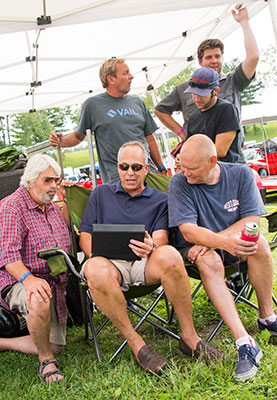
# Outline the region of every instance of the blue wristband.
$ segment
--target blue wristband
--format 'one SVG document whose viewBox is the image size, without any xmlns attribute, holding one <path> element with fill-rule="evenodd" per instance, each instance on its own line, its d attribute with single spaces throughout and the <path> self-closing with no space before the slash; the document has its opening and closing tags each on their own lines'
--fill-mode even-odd
<svg viewBox="0 0 277 400">
<path fill-rule="evenodd" d="M 20 283 L 23 284 L 24 279 L 29 275 L 31 275 L 33 274 L 29 271 L 24 274 L 23 275 L 20 279 Z"/>
<path fill-rule="evenodd" d="M 165 166 L 163 165 L 162 165 L 158 167 L 158 172 L 161 172 L 162 170 L 166 170 Z"/>
</svg>

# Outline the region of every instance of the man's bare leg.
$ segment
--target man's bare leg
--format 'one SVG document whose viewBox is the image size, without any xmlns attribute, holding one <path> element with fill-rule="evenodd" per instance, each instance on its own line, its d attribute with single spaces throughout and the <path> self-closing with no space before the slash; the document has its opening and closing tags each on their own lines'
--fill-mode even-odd
<svg viewBox="0 0 277 400">
<path fill-rule="evenodd" d="M 120 286 L 122 279 L 121 275 L 117 268 L 108 260 L 102 257 L 95 257 L 87 262 L 85 268 L 84 272 L 92 297 L 96 304 L 101 310 L 119 330 L 126 339 L 128 344 L 137 359 L 138 351 L 146 344 L 138 333 L 134 329 L 128 317 L 127 310 L 126 301 L 121 289 Z"/>
<path fill-rule="evenodd" d="M 248 268 L 248 273 L 249 279 L 256 293 L 258 301 L 259 309 L 259 317 L 264 318 L 268 317 L 274 313 L 272 305 L 272 298 L 273 276 L 273 262 L 271 252 L 268 244 L 266 239 L 262 236 L 261 236 L 258 243 L 258 251 L 255 256 L 251 256 L 247 258 Z"/>
<path fill-rule="evenodd" d="M 199 270 L 203 284 L 208 296 L 228 327 L 229 327 L 235 339 L 248 335 L 244 327 L 243 326 L 238 314 L 231 294 L 224 281 L 225 273 L 223 264 L 218 254 L 213 251 L 209 251 L 203 256 L 197 256 L 196 264 Z"/>
<path fill-rule="evenodd" d="M 183 260 L 179 252 L 171 246 L 162 246 L 155 250 L 151 255 L 146 265 L 145 271 L 146 283 L 153 284 L 161 282 L 169 301 L 173 306 L 179 321 L 181 329 L 181 335 L 185 343 L 193 350 L 195 350 L 197 343 L 201 340 L 195 330 L 193 323 L 192 314 L 191 291 L 188 276 L 184 266 Z"/>
</svg>

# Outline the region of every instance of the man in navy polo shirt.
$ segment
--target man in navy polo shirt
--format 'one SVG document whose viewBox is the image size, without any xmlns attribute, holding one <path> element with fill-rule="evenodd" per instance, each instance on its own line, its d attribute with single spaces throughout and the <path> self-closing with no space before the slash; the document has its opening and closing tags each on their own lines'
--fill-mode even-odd
<svg viewBox="0 0 277 400">
<path fill-rule="evenodd" d="M 109 260 L 103 257 L 97 257 L 89 258 L 83 269 L 92 297 L 99 308 L 114 324 L 126 339 L 138 363 L 144 370 L 154 373 L 160 373 L 167 364 L 167 360 L 151 348 L 134 329 L 131 324 L 127 314 L 126 301 L 121 290 L 128 290 L 128 285 L 155 284 L 162 284 L 168 299 L 173 306 L 178 317 L 181 329 L 180 350 L 186 354 L 204 358 L 206 362 L 213 362 L 219 359 L 224 360 L 223 354 L 200 339 L 196 333 L 193 324 L 189 281 L 182 258 L 176 249 L 168 245 L 168 223 L 167 194 L 146 186 L 145 178 L 149 170 L 146 150 L 140 142 L 135 141 L 125 143 L 118 151 L 118 171 L 120 178 L 120 183 L 102 185 L 95 188 L 89 197 L 80 228 L 80 246 L 88 258 L 91 254 L 92 225 L 96 223 L 124 224 L 145 224 L 146 228 L 144 243 L 131 238 L 129 246 L 132 250 L 141 260 L 132 262 L 119 260 Z"/>
</svg>

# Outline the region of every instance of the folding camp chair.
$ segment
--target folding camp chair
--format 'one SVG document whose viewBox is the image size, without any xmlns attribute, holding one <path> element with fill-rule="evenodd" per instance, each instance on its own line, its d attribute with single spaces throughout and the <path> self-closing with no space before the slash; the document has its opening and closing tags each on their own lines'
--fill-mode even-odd
<svg viewBox="0 0 277 400">
<path fill-rule="evenodd" d="M 160 284 L 154 285 L 130 286 L 128 292 L 123 292 L 126 299 L 128 310 L 139 317 L 139 321 L 134 328 L 136 330 L 146 321 L 161 331 L 179 341 L 179 336 L 166 327 L 172 322 L 173 313 L 170 312 L 170 307 L 163 290 L 159 294 L 152 302 L 151 306 L 145 306 L 139 303 L 136 299 L 151 293 L 160 286 Z M 98 329 L 95 328 L 93 315 L 94 303 L 89 290 L 85 278 L 79 272 L 81 267 L 78 262 L 61 249 L 50 249 L 41 251 L 39 255 L 42 259 L 59 255 L 63 256 L 70 270 L 80 280 L 80 289 L 82 304 L 82 309 L 85 328 L 85 338 L 89 339 L 89 326 L 91 331 L 91 336 L 94 341 L 97 357 L 101 363 L 101 354 L 97 336 L 109 320 L 106 318 Z M 72 221 L 75 228 L 79 228 L 82 216 L 85 209 L 86 202 L 91 191 L 85 188 L 78 186 L 66 187 L 67 201 Z M 167 315 L 172 318 L 165 319 L 153 312 L 153 311 L 162 298 L 164 299 L 166 307 Z M 127 342 L 125 340 L 109 360 L 112 361 L 117 355 L 123 349 Z M 74 243 L 74 230 L 71 235 Z M 76 252 L 77 245 L 72 246 Z"/>
<path fill-rule="evenodd" d="M 230 266 L 225 266 L 226 283 L 230 291 L 234 298 L 234 303 L 242 302 L 255 309 L 258 310 L 257 305 L 251 301 L 253 290 L 248 278 L 247 269 L 243 268 L 238 271 Z M 170 177 L 149 173 L 146 180 L 149 186 L 156 188 L 165 192 L 168 192 L 168 188 Z M 203 285 L 201 279 L 200 274 L 196 266 L 187 262 L 185 266 L 188 273 L 189 277 L 200 281 L 192 293 L 192 299 L 194 298 Z M 275 212 L 265 215 L 269 223 L 269 232 L 277 231 L 277 210 Z M 207 342 L 213 339 L 215 335 L 224 322 L 222 318 L 221 320 L 208 337 Z M 272 252 L 277 246 L 277 233 L 269 244 Z M 273 302 L 277 305 L 276 297 L 272 294 Z M 170 313 L 174 312 L 173 307 Z M 169 318 L 172 319 L 172 314 Z"/>
</svg>

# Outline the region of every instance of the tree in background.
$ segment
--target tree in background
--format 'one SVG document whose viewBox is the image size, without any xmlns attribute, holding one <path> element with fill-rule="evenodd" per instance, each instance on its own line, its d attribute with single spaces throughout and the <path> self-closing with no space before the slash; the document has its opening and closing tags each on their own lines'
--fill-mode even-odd
<svg viewBox="0 0 277 400">
<path fill-rule="evenodd" d="M 59 107 L 51 108 L 46 110 L 48 118 L 53 130 L 62 132 L 66 132 L 68 130 L 72 131 L 72 125 L 75 127 L 77 124 L 79 119 L 80 111 L 80 105 L 74 105 L 76 106 L 71 106 Z"/>
<path fill-rule="evenodd" d="M 257 104 L 261 102 L 257 99 L 260 94 L 265 87 L 264 83 L 263 83 L 262 79 L 256 76 L 256 77 L 245 90 L 241 93 L 242 105 Z M 239 59 L 235 58 L 229 62 L 225 63 L 222 70 L 223 73 L 226 74 L 232 71 L 239 65 L 240 61 Z"/>
<path fill-rule="evenodd" d="M 11 130 L 14 134 L 14 144 L 17 145 L 28 147 L 35 144 L 48 140 L 52 128 L 48 118 L 47 111 L 42 110 L 31 113 L 27 113 L 17 114 L 12 117 L 14 117 L 12 121 Z"/>
<path fill-rule="evenodd" d="M 168 81 L 163 84 L 156 90 L 155 91 L 155 95 L 157 99 L 157 103 L 158 102 L 172 92 L 173 89 L 178 85 L 190 79 L 191 76 L 193 72 L 196 68 L 192 64 L 175 76 Z M 142 97 L 142 98 L 145 103 L 147 107 L 151 112 L 153 115 L 154 106 L 152 96 L 150 92 L 147 92 L 147 94 L 143 96 Z"/>
</svg>

